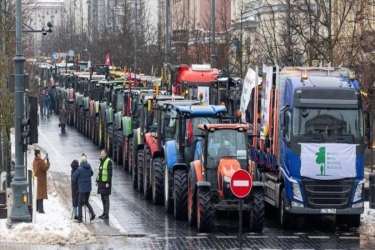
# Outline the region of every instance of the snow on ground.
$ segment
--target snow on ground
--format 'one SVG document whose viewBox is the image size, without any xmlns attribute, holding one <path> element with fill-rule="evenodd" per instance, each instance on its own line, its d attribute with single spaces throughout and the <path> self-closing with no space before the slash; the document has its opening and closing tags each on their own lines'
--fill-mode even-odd
<svg viewBox="0 0 375 250">
<path fill-rule="evenodd" d="M 365 208 L 364 212 L 361 216 L 361 226 L 358 228 L 358 232 L 362 235 L 373 237 L 375 237 L 375 209 L 370 209 L 369 206 L 369 202 L 365 202 Z"/>
<path fill-rule="evenodd" d="M 49 244 L 72 245 L 79 243 L 90 243 L 95 242 L 95 238 L 87 228 L 84 223 L 79 224 L 75 221 L 71 220 L 71 211 L 68 211 L 66 205 L 62 204 L 57 192 L 52 180 L 48 180 L 48 188 L 49 192 L 48 199 L 44 201 L 44 206 L 45 214 L 36 213 L 36 223 L 22 223 L 14 224 L 11 229 L 8 229 L 6 225 L 6 219 L 0 219 L 0 242 L 19 242 L 32 243 Z"/>
</svg>

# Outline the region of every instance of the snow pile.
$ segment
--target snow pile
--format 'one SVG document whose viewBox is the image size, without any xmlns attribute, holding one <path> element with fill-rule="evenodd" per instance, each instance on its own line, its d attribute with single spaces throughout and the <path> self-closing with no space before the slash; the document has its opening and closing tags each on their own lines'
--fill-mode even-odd
<svg viewBox="0 0 375 250">
<path fill-rule="evenodd" d="M 44 206 L 45 214 L 36 214 L 36 223 L 22 223 L 14 224 L 10 230 L 6 226 L 6 219 L 0 219 L 0 242 L 23 242 L 32 243 L 49 244 L 72 245 L 79 243 L 90 243 L 95 242 L 95 238 L 87 228 L 84 223 L 80 224 L 71 220 L 71 213 L 67 210 L 66 206 L 61 203 L 56 192 L 51 188 L 49 188 L 54 185 L 47 185 L 50 193 L 48 199 L 49 200 L 44 200 Z"/>
<path fill-rule="evenodd" d="M 369 202 L 365 202 L 364 209 L 365 207 L 364 212 L 361 216 L 361 226 L 358 228 L 358 232 L 362 235 L 364 235 L 374 237 L 375 235 L 375 209 L 370 209 L 369 206 Z"/>
</svg>

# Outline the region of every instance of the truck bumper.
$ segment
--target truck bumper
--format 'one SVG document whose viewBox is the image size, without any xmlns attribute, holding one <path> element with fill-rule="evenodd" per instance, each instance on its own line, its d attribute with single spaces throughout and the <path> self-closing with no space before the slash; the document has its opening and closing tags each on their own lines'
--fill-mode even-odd
<svg viewBox="0 0 375 250">
<path fill-rule="evenodd" d="M 362 214 L 364 211 L 364 207 L 354 208 L 339 209 L 335 209 L 335 212 L 330 212 L 322 211 L 322 209 L 303 208 L 297 207 L 287 207 L 286 209 L 289 213 L 298 214 L 312 214 L 331 215 L 343 215 L 348 214 L 346 215 Z"/>
</svg>

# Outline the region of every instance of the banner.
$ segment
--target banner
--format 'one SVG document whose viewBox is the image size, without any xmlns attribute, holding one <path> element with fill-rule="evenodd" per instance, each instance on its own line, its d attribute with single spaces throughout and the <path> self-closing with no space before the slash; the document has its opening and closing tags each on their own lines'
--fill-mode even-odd
<svg viewBox="0 0 375 250">
<path fill-rule="evenodd" d="M 241 121 L 245 123 L 246 123 L 246 111 L 251 98 L 251 93 L 252 89 L 255 87 L 256 72 L 250 68 L 249 68 L 243 82 L 243 87 L 242 91 L 241 98 L 240 110 L 242 114 Z"/>
<path fill-rule="evenodd" d="M 209 87 L 202 87 L 198 86 L 198 90 L 197 97 L 199 100 L 199 96 L 201 92 L 203 95 L 202 103 L 203 101 L 205 105 L 209 105 Z"/>
<path fill-rule="evenodd" d="M 272 79 L 273 69 L 274 68 L 263 65 L 263 75 L 265 76 L 263 79 L 262 92 L 261 113 L 261 119 L 260 138 L 264 140 L 268 133 L 269 125 L 270 110 L 271 100 L 270 101 L 272 86 Z"/>
<path fill-rule="evenodd" d="M 333 143 L 329 144 L 307 143 L 301 143 L 301 166 L 300 173 L 302 177 L 306 177 L 314 179 L 326 180 L 330 180 L 346 178 L 352 178 L 356 176 L 356 145 L 352 144 L 339 144 Z"/>
</svg>

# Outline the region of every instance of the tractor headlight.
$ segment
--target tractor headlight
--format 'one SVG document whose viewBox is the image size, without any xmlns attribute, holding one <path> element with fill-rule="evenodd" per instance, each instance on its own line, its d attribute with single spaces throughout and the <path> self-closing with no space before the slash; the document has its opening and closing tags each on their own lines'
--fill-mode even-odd
<svg viewBox="0 0 375 250">
<path fill-rule="evenodd" d="M 363 190 L 364 180 L 363 180 L 359 182 L 355 190 L 354 199 L 353 197 L 353 202 L 354 202 L 358 201 L 362 199 L 362 194 Z"/>
<path fill-rule="evenodd" d="M 297 182 L 293 182 L 293 198 L 297 200 L 303 201 L 301 192 L 299 184 Z"/>
<path fill-rule="evenodd" d="M 224 176 L 224 182 L 230 182 L 231 178 L 227 176 Z"/>
</svg>

